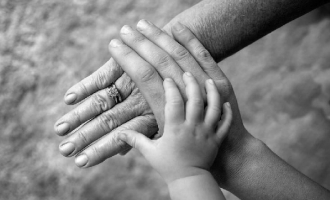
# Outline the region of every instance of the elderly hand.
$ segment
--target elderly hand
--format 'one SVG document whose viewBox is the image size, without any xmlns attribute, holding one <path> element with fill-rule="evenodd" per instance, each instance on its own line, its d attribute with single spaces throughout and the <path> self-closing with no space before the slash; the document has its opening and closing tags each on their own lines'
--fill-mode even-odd
<svg viewBox="0 0 330 200">
<path fill-rule="evenodd" d="M 78 127 L 60 146 L 61 153 L 66 156 L 71 156 L 79 153 L 75 163 L 79 166 L 89 167 L 101 162 L 128 147 L 117 139 L 118 132 L 123 129 L 132 129 L 150 136 L 157 132 L 157 125 L 148 105 L 139 92 L 135 85 L 126 74 L 121 75 L 122 71 L 112 59 L 90 76 L 68 90 L 64 100 L 69 104 L 76 103 L 91 95 L 76 108 L 64 116 L 56 123 L 55 128 L 59 135 L 64 135 Z M 138 31 L 134 30 L 127 26 L 123 27 L 121 34 L 122 39 L 128 46 L 122 44 L 117 40 L 112 41 L 109 50 L 120 65 L 139 87 L 141 92 L 150 104 L 158 121 L 163 122 L 164 116 L 164 91 L 162 85 L 163 78 L 172 78 L 182 92 L 184 88 L 182 77 L 183 71 L 192 73 L 203 88 L 205 80 L 210 78 L 214 80 L 224 101 L 229 101 L 233 108 L 234 117 L 231 138 L 239 138 L 232 144 L 239 144 L 241 140 L 245 139 L 245 129 L 242 123 L 235 96 L 230 83 L 207 51 L 190 30 L 178 23 L 174 27 L 172 33 L 182 46 L 167 34 L 145 20 L 141 20 L 138 26 Z M 105 89 L 118 78 L 116 85 L 124 100 L 123 102 L 114 106 L 113 100 L 107 96 Z M 117 44 L 123 52 L 118 51 L 114 52 L 112 50 Z"/>
</svg>

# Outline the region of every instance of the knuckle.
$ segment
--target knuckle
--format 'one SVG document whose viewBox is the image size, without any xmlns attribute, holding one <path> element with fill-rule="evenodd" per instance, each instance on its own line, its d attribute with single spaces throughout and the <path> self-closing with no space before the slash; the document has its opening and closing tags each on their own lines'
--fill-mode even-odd
<svg viewBox="0 0 330 200">
<path fill-rule="evenodd" d="M 199 107 L 203 107 L 204 105 L 204 101 L 202 99 L 198 98 L 193 98 L 195 99 L 191 99 L 190 102 L 194 105 Z"/>
<path fill-rule="evenodd" d="M 113 115 L 109 113 L 105 113 L 105 114 L 99 116 L 98 119 L 98 123 L 101 128 L 104 132 L 108 132 L 116 127 L 118 127 L 118 122 L 115 117 L 111 116 Z"/>
<path fill-rule="evenodd" d="M 109 105 L 107 101 L 104 97 L 99 94 L 95 94 L 92 101 L 92 107 L 99 113 L 103 112 L 109 109 Z"/>
<path fill-rule="evenodd" d="M 84 82 L 81 82 L 80 81 L 79 86 L 83 92 L 84 94 L 89 96 L 90 94 L 90 93 L 87 88 Z"/>
<path fill-rule="evenodd" d="M 137 43 L 143 42 L 145 39 L 145 37 L 141 35 L 134 35 L 132 38 L 132 42 Z"/>
<path fill-rule="evenodd" d="M 94 79 L 95 84 L 98 89 L 100 90 L 104 88 L 108 85 L 108 77 L 109 77 L 105 72 L 101 72 L 99 73 L 98 73 Z"/>
<path fill-rule="evenodd" d="M 92 151 L 95 156 L 97 159 L 98 160 L 102 160 L 102 156 L 101 152 L 97 147 L 93 146 L 91 147 L 92 149 Z"/>
<path fill-rule="evenodd" d="M 74 110 L 73 113 L 74 118 L 76 119 L 77 123 L 82 124 L 81 118 L 78 110 Z"/>
<path fill-rule="evenodd" d="M 198 49 L 197 47 L 196 53 L 197 57 L 203 61 L 208 62 L 212 61 L 212 58 L 209 52 L 203 47 L 199 47 Z"/>
<path fill-rule="evenodd" d="M 173 55 L 176 61 L 177 60 L 181 60 L 185 59 L 189 56 L 189 52 L 184 48 L 183 47 L 179 47 L 177 48 L 173 51 Z"/>
<path fill-rule="evenodd" d="M 162 57 L 158 58 L 157 65 L 159 68 L 165 68 L 171 64 L 172 60 L 170 56 L 168 55 L 164 55 L 166 56 L 160 56 Z"/>
<path fill-rule="evenodd" d="M 156 38 L 162 35 L 163 33 L 163 31 L 159 29 L 152 29 L 151 34 L 150 32 L 150 36 L 153 38 Z"/>
<path fill-rule="evenodd" d="M 154 78 L 156 74 L 156 72 L 153 68 L 149 67 L 144 70 L 140 72 L 140 78 L 142 82 L 148 82 Z"/>
<path fill-rule="evenodd" d="M 171 104 L 169 105 L 182 106 L 183 106 L 183 101 L 179 98 L 173 98 L 169 103 Z"/>
<path fill-rule="evenodd" d="M 85 134 L 87 134 L 85 132 L 81 131 L 80 132 L 79 130 L 78 135 L 81 140 L 81 142 L 82 140 L 84 144 L 88 144 L 89 142 L 89 141 L 86 136 Z"/>
</svg>

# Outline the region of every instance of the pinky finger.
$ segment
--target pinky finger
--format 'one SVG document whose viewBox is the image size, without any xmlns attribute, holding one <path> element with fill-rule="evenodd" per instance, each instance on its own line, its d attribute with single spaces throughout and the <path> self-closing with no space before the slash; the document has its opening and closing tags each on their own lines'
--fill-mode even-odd
<svg viewBox="0 0 330 200">
<path fill-rule="evenodd" d="M 221 121 L 219 123 L 216 133 L 216 137 L 219 144 L 221 143 L 228 133 L 232 123 L 233 116 L 231 107 L 229 102 L 228 102 L 224 104 L 223 105 L 223 113 L 221 117 Z"/>
</svg>

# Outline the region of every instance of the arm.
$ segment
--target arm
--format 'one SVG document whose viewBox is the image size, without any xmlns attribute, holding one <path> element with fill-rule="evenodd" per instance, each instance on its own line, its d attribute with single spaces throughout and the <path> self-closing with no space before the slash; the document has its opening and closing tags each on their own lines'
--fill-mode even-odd
<svg viewBox="0 0 330 200">
<path fill-rule="evenodd" d="M 189 28 L 209 51 L 214 59 L 218 62 L 229 56 L 262 37 L 294 19 L 301 16 L 326 3 L 330 2 L 329 0 L 269 0 L 265 1 L 253 0 L 248 0 L 244 1 L 238 0 L 204 0 L 187 10 L 177 16 L 167 24 L 164 28 L 168 33 L 171 33 L 171 27 L 178 22 L 182 23 Z"/>
<path fill-rule="evenodd" d="M 232 118 L 232 113 L 228 102 L 223 107 L 224 112 L 221 118 L 221 111 L 220 96 L 214 83 L 212 80 L 206 81 L 207 102 L 208 106 L 204 110 L 204 103 L 200 87 L 194 77 L 189 73 L 184 73 L 183 79 L 186 86 L 185 90 L 187 95 L 188 100 L 184 101 L 181 96 L 180 92 L 172 79 L 164 79 L 164 85 L 166 102 L 165 107 L 165 123 L 163 136 L 157 140 L 151 140 L 140 133 L 133 131 L 122 131 L 119 138 L 133 147 L 139 150 L 152 166 L 161 176 L 166 181 L 172 200 L 201 200 L 219 200 L 224 199 L 223 194 L 209 171 L 212 164 L 217 154 L 219 147 L 226 136 L 230 127 Z M 124 49 L 117 48 L 112 51 L 120 53 Z"/>
</svg>

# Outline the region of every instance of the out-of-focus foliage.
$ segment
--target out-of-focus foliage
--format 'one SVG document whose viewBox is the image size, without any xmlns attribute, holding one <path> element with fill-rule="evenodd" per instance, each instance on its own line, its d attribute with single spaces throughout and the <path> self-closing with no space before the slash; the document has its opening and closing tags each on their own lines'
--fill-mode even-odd
<svg viewBox="0 0 330 200">
<path fill-rule="evenodd" d="M 138 153 L 133 151 L 125 157 L 115 157 L 91 169 L 78 169 L 72 160 L 60 156 L 58 149 L 60 138 L 54 134 L 52 126 L 56 119 L 71 109 L 63 103 L 62 98 L 67 88 L 92 72 L 109 58 L 107 46 L 110 39 L 116 37 L 121 26 L 125 24 L 133 25 L 141 18 L 149 19 L 158 25 L 163 25 L 178 13 L 196 3 L 198 1 L 124 0 L 0 0 L 0 199 L 8 200 L 21 199 L 33 200 L 56 199 L 109 199 L 124 200 L 168 199 L 167 189 L 158 176 Z M 245 123 L 252 134 L 261 139 L 284 159 L 310 177 L 330 189 L 330 156 L 329 152 L 330 142 L 329 104 L 330 94 L 330 20 L 327 16 L 329 10 L 323 8 L 285 26 L 245 49 L 220 64 L 234 85 Z"/>
</svg>

